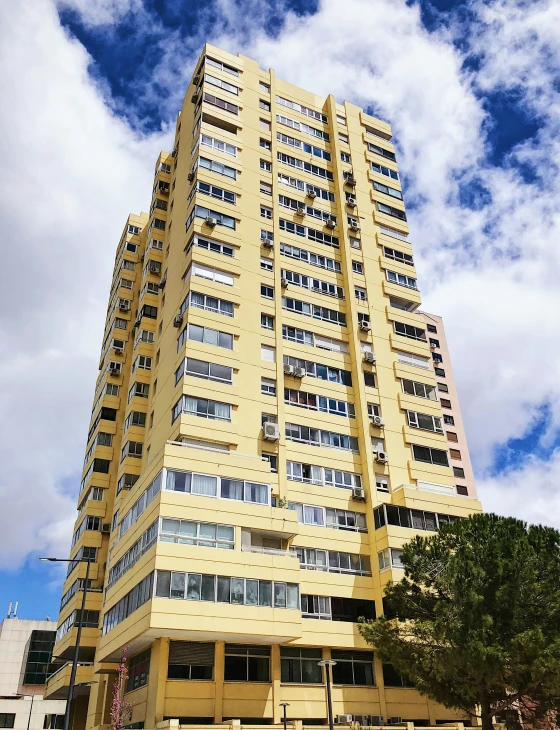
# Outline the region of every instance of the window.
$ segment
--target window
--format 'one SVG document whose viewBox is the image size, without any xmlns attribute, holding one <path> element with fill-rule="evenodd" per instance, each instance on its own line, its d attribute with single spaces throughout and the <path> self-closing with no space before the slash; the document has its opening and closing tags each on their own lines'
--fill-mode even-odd
<svg viewBox="0 0 560 730">
<path fill-rule="evenodd" d="M 286 404 L 332 414 L 349 418 L 355 418 L 355 411 L 354 404 L 328 397 L 299 390 L 284 388 L 284 400 Z"/>
<path fill-rule="evenodd" d="M 428 332 L 433 333 L 437 333 L 437 329 L 436 326 L 429 324 L 427 324 L 427 328 Z"/>
<path fill-rule="evenodd" d="M 450 449 L 450 453 L 451 459 L 457 460 L 461 460 L 461 454 L 459 450 L 455 449 Z"/>
<path fill-rule="evenodd" d="M 263 181 L 260 181 L 260 193 L 272 196 L 272 185 Z"/>
<path fill-rule="evenodd" d="M 261 297 L 272 299 L 274 298 L 274 288 L 263 284 L 262 283 L 260 287 Z"/>
<path fill-rule="evenodd" d="M 440 403 L 443 408 L 451 408 L 451 402 L 447 399 L 440 398 Z"/>
<path fill-rule="evenodd" d="M 375 602 L 348 598 L 329 597 L 306 595 L 301 595 L 301 602 L 302 618 L 350 622 L 356 623 L 360 617 L 369 618 L 375 618 Z"/>
<path fill-rule="evenodd" d="M 324 123 L 328 123 L 328 119 L 326 115 L 292 101 L 276 95 L 276 102 L 281 105 L 296 111 L 300 113 L 315 119 Z"/>
<path fill-rule="evenodd" d="M 223 383 L 232 384 L 233 380 L 233 368 L 188 357 L 186 357 L 175 372 L 175 384 L 177 384 L 182 377 L 186 375 Z"/>
<path fill-rule="evenodd" d="M 449 388 L 448 388 L 447 384 L 441 383 L 442 382 L 437 382 L 437 387 L 438 391 L 443 392 L 449 392 Z"/>
<path fill-rule="evenodd" d="M 221 61 L 212 58 L 208 56 L 206 58 L 206 64 L 213 67 L 235 76 L 239 76 L 239 71 L 235 68 L 226 64 Z"/>
<path fill-rule="evenodd" d="M 312 304 L 291 298 L 287 297 L 282 297 L 282 305 L 283 309 L 331 323 L 337 324 L 342 326 L 346 326 L 346 315 L 341 312 L 317 305 Z"/>
<path fill-rule="evenodd" d="M 139 477 L 138 475 L 130 474 L 125 473 L 119 478 L 117 488 L 117 494 L 121 492 L 124 489 L 131 489 L 137 481 Z"/>
<path fill-rule="evenodd" d="M 311 154 L 319 158 L 327 161 L 331 161 L 331 154 L 328 152 L 320 148 L 304 142 L 298 139 L 279 132 L 277 135 L 277 140 L 282 143 Z"/>
<path fill-rule="evenodd" d="M 394 153 L 390 151 L 375 144 L 368 142 L 367 145 L 369 151 L 375 154 L 377 154 L 386 158 L 394 161 L 396 159 Z"/>
<path fill-rule="evenodd" d="M 278 473 L 278 456 L 275 454 L 264 452 L 263 451 L 261 455 L 264 461 L 268 461 L 270 465 L 270 470 L 274 473 Z"/>
<path fill-rule="evenodd" d="M 398 180 L 399 178 L 398 172 L 381 165 L 379 163 L 371 162 L 371 167 L 372 171 L 382 174 L 393 179 Z"/>
<path fill-rule="evenodd" d="M 260 213 L 261 217 L 268 219 L 272 219 L 272 209 L 266 206 L 261 205 L 260 208 Z"/>
<path fill-rule="evenodd" d="M 147 356 L 139 355 L 135 360 L 133 364 L 132 371 L 133 373 L 136 369 L 140 369 L 151 370 L 152 368 L 152 358 Z"/>
<path fill-rule="evenodd" d="M 448 441 L 451 442 L 458 442 L 458 437 L 456 433 L 450 431 L 446 431 L 446 436 Z"/>
<path fill-rule="evenodd" d="M 269 315 L 263 314 L 261 314 L 261 327 L 267 329 L 273 330 L 274 328 L 274 317 Z"/>
<path fill-rule="evenodd" d="M 284 355 L 283 360 L 285 364 L 295 367 L 302 367 L 305 371 L 306 375 L 326 381 L 333 382 L 349 386 L 352 386 L 352 379 L 351 372 L 338 368 L 316 363 L 300 358 Z"/>
<path fill-rule="evenodd" d="M 175 470 L 167 470 L 166 490 L 197 494 L 214 497 L 218 496 L 224 499 L 234 499 L 238 501 L 250 502 L 260 504 L 270 504 L 270 489 L 269 485 L 245 481 Z"/>
<path fill-rule="evenodd" d="M 449 464 L 447 452 L 442 450 L 417 445 L 413 443 L 412 447 L 414 460 L 422 462 L 434 464 L 435 465 L 448 467 Z"/>
<path fill-rule="evenodd" d="M 292 549 L 299 559 L 301 569 L 312 570 L 325 571 L 337 573 L 345 573 L 357 575 L 371 575 L 369 557 L 356 554 L 343 553 L 335 551 L 329 551 L 321 549 L 297 547 Z"/>
<path fill-rule="evenodd" d="M 366 290 L 360 287 L 355 287 L 354 290 L 356 299 L 363 302 L 367 301 L 367 294 Z"/>
<path fill-rule="evenodd" d="M 188 253 L 194 245 L 209 251 L 233 258 L 234 256 L 234 247 L 221 243 L 217 241 L 213 241 L 203 238 L 196 233 L 191 239 L 185 248 L 185 252 Z"/>
<path fill-rule="evenodd" d="M 237 148 L 230 144 L 224 142 L 216 138 L 214 138 L 205 134 L 202 134 L 200 140 L 201 144 L 212 148 L 220 152 L 223 152 L 230 155 L 235 157 L 237 154 Z"/>
<path fill-rule="evenodd" d="M 216 420 L 231 422 L 231 405 L 224 403 L 211 400 L 193 397 L 194 396 L 183 395 L 174 406 L 172 410 L 172 424 L 181 413 Z"/>
<path fill-rule="evenodd" d="M 402 200 L 402 194 L 400 190 L 393 188 L 378 182 L 374 180 L 373 186 L 375 191 L 382 193 L 400 200 Z"/>
<path fill-rule="evenodd" d="M 261 378 L 261 393 L 265 395 L 276 396 L 276 381 L 272 379 L 266 378 Z"/>
<path fill-rule="evenodd" d="M 30 637 L 29 648 L 26 659 L 23 680 L 23 685 L 38 685 L 45 684 L 52 656 L 56 633 L 55 631 L 49 631 L 33 630 Z M 13 727 L 13 722 L 12 725 L 5 725 L 2 727 Z"/>
<path fill-rule="evenodd" d="M 281 271 L 281 277 L 293 285 L 308 289 L 315 292 L 340 299 L 344 299 L 344 291 L 342 287 L 292 271 L 283 269 Z"/>
<path fill-rule="evenodd" d="M 347 134 L 344 134 L 339 132 L 339 140 L 344 143 L 348 144 L 349 139 Z"/>
<path fill-rule="evenodd" d="M 234 550 L 234 545 L 235 530 L 234 526 L 211 523 L 197 522 L 181 519 L 161 517 L 160 540 L 166 542 L 204 547 Z M 201 475 L 196 475 L 200 481 Z"/>
<path fill-rule="evenodd" d="M 388 270 L 386 270 L 386 274 L 387 280 L 393 283 L 416 290 L 417 290 L 417 283 L 415 278 L 409 277 L 399 273 Z"/>
<path fill-rule="evenodd" d="M 260 159 L 260 169 L 266 171 L 266 172 L 270 172 L 272 171 L 272 167 L 271 162 L 263 159 Z"/>
<path fill-rule="evenodd" d="M 437 399 L 435 386 L 409 380 L 403 379 L 401 380 L 403 392 L 409 395 L 429 399 L 435 402 Z"/>
<path fill-rule="evenodd" d="M 219 299 L 215 297 L 192 291 L 185 297 L 180 308 L 180 313 L 184 314 L 189 305 L 208 311 L 231 317 L 234 317 L 234 307 L 233 303 L 226 300 Z"/>
<path fill-rule="evenodd" d="M 330 191 L 305 182 L 281 172 L 278 172 L 278 182 L 301 191 L 310 192 L 314 192 L 316 197 L 327 201 L 334 202 L 335 198 L 334 193 L 330 192 Z"/>
<path fill-rule="evenodd" d="M 422 341 L 426 342 L 426 335 L 425 330 L 403 323 L 394 321 L 394 327 L 395 333 L 405 337 L 413 339 Z"/>
<path fill-rule="evenodd" d="M 266 93 L 270 93 L 270 86 L 266 83 L 262 81 L 259 81 L 259 90 L 264 92 Z"/>
<path fill-rule="evenodd" d="M 382 666 L 383 668 L 383 673 L 384 683 L 386 687 L 396 687 L 413 688 L 414 686 L 410 681 L 403 677 L 396 671 L 392 665 L 384 663 Z"/>
<path fill-rule="evenodd" d="M 274 260 L 261 257 L 260 261 L 260 265 L 261 269 L 271 272 L 273 271 L 273 261 Z"/>
<path fill-rule="evenodd" d="M 277 114 L 276 119 L 280 124 L 305 133 L 317 138 L 322 139 L 328 142 L 329 140 L 329 134 L 316 128 L 290 118 Z"/>
<path fill-rule="evenodd" d="M 275 358 L 276 352 L 274 347 L 267 346 L 265 345 L 261 345 L 261 359 L 268 362 L 276 362 Z"/>
<path fill-rule="evenodd" d="M 278 161 L 289 166 L 306 171 L 314 175 L 333 182 L 333 173 L 326 169 L 304 161 L 300 159 L 278 151 L 277 156 Z"/>
<path fill-rule="evenodd" d="M 186 339 L 207 344 L 212 345 L 226 349 L 233 350 L 233 335 L 229 333 L 218 331 L 214 329 L 193 324 L 189 324 L 183 330 L 178 340 L 178 349 L 183 345 Z"/>
<path fill-rule="evenodd" d="M 342 434 L 290 423 L 286 423 L 286 439 L 318 447 L 320 446 L 337 449 L 346 450 L 359 453 L 358 438 Z"/>
<path fill-rule="evenodd" d="M 346 489 L 350 489 L 362 486 L 361 475 L 315 465 L 287 461 L 287 478 L 288 480 Z"/>
<path fill-rule="evenodd" d="M 434 367 L 434 371 L 436 375 L 440 377 L 444 377 L 446 376 L 445 371 L 444 369 L 436 367 Z"/>
<path fill-rule="evenodd" d="M 443 434 L 443 430 L 441 418 L 427 414 L 420 413 L 412 411 L 407 411 L 408 422 L 411 427 Z"/>
<path fill-rule="evenodd" d="M 285 243 L 280 243 L 280 253 L 285 256 L 311 264 L 311 265 L 339 273 L 341 273 L 341 264 L 336 260 L 317 254 L 308 251 Z"/>
<path fill-rule="evenodd" d="M 465 478 L 465 472 L 463 468 L 453 466 L 453 473 L 455 477 L 461 478 Z"/>
<path fill-rule="evenodd" d="M 44 730 L 63 730 L 64 724 L 64 715 L 60 714 L 46 714 L 44 717 L 44 722 L 43 726 Z M 7 727 L 4 725 L 2 725 L 0 720 L 0 727 Z"/>
<path fill-rule="evenodd" d="M 236 180 L 237 176 L 237 170 L 220 162 L 206 158 L 200 156 L 198 163 L 199 167 L 224 176 Z M 206 194 L 212 194 L 213 197 L 220 197 L 227 202 L 235 203 L 235 195 L 232 193 L 225 193 L 221 196 L 216 194 L 213 189 L 211 193 L 208 193 L 208 185 L 203 189 L 200 188 L 200 180 L 197 185 L 197 190 Z"/>
<path fill-rule="evenodd" d="M 451 515 L 441 514 L 437 514 L 430 512 L 387 504 L 384 504 L 374 508 L 374 522 L 376 530 L 388 525 L 392 525 L 412 529 L 432 531 L 436 531 L 442 524 L 452 523 L 461 518 Z"/>
<path fill-rule="evenodd" d="M 352 261 L 352 271 L 355 273 L 359 274 L 363 274 L 363 264 L 357 261 Z"/>
<path fill-rule="evenodd" d="M 385 492 L 389 493 L 389 486 L 387 477 L 377 474 L 375 475 L 376 483 L 376 487 L 377 491 Z"/>
<path fill-rule="evenodd" d="M 139 313 L 139 317 L 145 317 L 155 319 L 157 318 L 157 307 L 152 306 L 148 305 L 143 305 Z"/>
<path fill-rule="evenodd" d="M 322 658 L 322 649 L 316 649 L 294 648 L 281 646 L 280 648 L 281 666 L 281 683 L 310 684 L 322 684 L 322 671 L 318 663 Z"/>
<path fill-rule="evenodd" d="M 351 162 L 351 155 L 345 152 L 341 152 L 341 158 L 342 162 L 349 163 Z"/>
<path fill-rule="evenodd" d="M 272 231 L 269 231 L 262 229 L 260 231 L 260 240 L 263 241 L 273 241 L 274 239 L 274 235 Z"/>
<path fill-rule="evenodd" d="M 432 352 L 432 359 L 435 365 L 436 364 L 441 364 L 443 361 L 442 355 L 438 353 L 434 352 Z"/>
<path fill-rule="evenodd" d="M 408 265 L 413 266 L 414 264 L 412 256 L 397 250 L 384 246 L 383 249 L 385 257 Z"/>
<path fill-rule="evenodd" d="M 14 728 L 15 718 L 16 717 L 15 713 L 0 713 L 0 728 Z"/>
<path fill-rule="evenodd" d="M 204 91 L 202 100 L 207 103 L 227 111 L 233 114 L 238 115 L 238 106 L 215 96 Z"/>
<path fill-rule="evenodd" d="M 368 403 L 367 406 L 367 410 L 368 416 L 369 418 L 378 417 L 381 415 L 380 406 L 376 404 L 372 403 Z"/>
<path fill-rule="evenodd" d="M 197 181 L 195 190 L 200 193 L 216 198 L 224 202 L 230 203 L 234 205 L 236 204 L 236 197 L 235 193 L 228 191 L 216 186 L 200 181 Z M 192 199 L 192 192 L 191 197 Z"/>
<path fill-rule="evenodd" d="M 365 373 L 364 371 L 364 381 L 365 385 L 371 387 L 376 388 L 376 381 L 374 373 L 366 371 Z"/>
<path fill-rule="evenodd" d="M 129 392 L 128 397 L 128 403 L 134 397 L 148 398 L 149 392 L 149 384 L 143 383 L 135 382 Z"/>
<path fill-rule="evenodd" d="M 293 583 L 275 582 L 266 580 L 246 579 L 242 578 L 167 571 L 158 570 L 156 581 L 156 596 L 164 598 L 205 601 L 257 606 L 272 606 L 276 608 L 299 609 L 299 585 Z"/>
<path fill-rule="evenodd" d="M 315 229 L 311 228 L 282 219 L 280 219 L 279 224 L 280 230 L 303 237 L 305 237 L 317 243 L 321 243 L 335 248 L 339 248 L 339 239 L 332 235 L 323 233 Z"/>
<path fill-rule="evenodd" d="M 147 685 L 148 681 L 150 660 L 150 649 L 142 652 L 129 660 L 128 675 L 126 690 L 128 692 L 132 691 L 140 687 Z"/>
<path fill-rule="evenodd" d="M 134 235 L 138 235 L 140 230 L 139 227 L 135 226 L 129 224 L 127 230 L 128 234 Z"/>
<path fill-rule="evenodd" d="M 260 139 L 260 147 L 270 151 L 271 149 L 271 142 L 268 140 L 261 138 Z"/>
<path fill-rule="evenodd" d="M 121 452 L 121 462 L 128 456 L 135 458 L 141 458 L 143 450 L 143 442 L 128 441 L 123 448 Z"/>
<path fill-rule="evenodd" d="M 333 683 L 341 685 L 374 686 L 373 669 L 373 652 L 367 651 L 348 651 L 331 649 L 331 658 L 337 662 L 332 668 L 332 675 Z"/>
<path fill-rule="evenodd" d="M 204 75 L 204 81 L 210 84 L 234 94 L 238 96 L 238 87 L 231 84 L 225 81 L 206 73 Z"/>
<path fill-rule="evenodd" d="M 199 205 L 196 205 L 189 215 L 186 222 L 186 229 L 188 230 L 195 218 L 203 218 L 201 219 L 211 218 L 216 221 L 216 225 L 220 225 L 235 230 L 236 226 L 236 222 L 234 218 Z"/>
<path fill-rule="evenodd" d="M 455 425 L 454 418 L 453 416 L 448 415 L 444 414 L 443 417 L 444 423 L 448 425 Z"/>
<path fill-rule="evenodd" d="M 296 511 L 298 518 L 298 522 L 309 525 L 343 530 L 363 532 L 367 532 L 365 514 L 352 512 L 339 509 L 329 508 L 293 502 L 288 502 L 288 509 Z"/>
<path fill-rule="evenodd" d="M 397 350 L 398 361 L 399 363 L 423 369 L 429 369 L 429 362 L 428 358 L 423 357 L 410 353 L 402 352 Z"/>
<path fill-rule="evenodd" d="M 468 496 L 468 489 L 466 486 L 462 485 L 456 485 L 456 489 L 457 493 L 458 494 L 462 496 Z"/>
<path fill-rule="evenodd" d="M 185 641 L 170 641 L 169 649 L 168 672 L 167 679 L 190 680 L 212 680 L 215 657 L 215 647 L 214 643 L 191 642 Z"/>
<path fill-rule="evenodd" d="M 224 681 L 231 681 L 261 682 L 270 683 L 270 647 L 262 646 L 252 646 L 232 644 L 225 644 L 225 652 Z"/>
<path fill-rule="evenodd" d="M 130 426 L 145 427 L 146 419 L 146 413 L 134 411 L 132 411 L 127 417 L 125 421 L 124 428 L 125 432 Z"/>
</svg>

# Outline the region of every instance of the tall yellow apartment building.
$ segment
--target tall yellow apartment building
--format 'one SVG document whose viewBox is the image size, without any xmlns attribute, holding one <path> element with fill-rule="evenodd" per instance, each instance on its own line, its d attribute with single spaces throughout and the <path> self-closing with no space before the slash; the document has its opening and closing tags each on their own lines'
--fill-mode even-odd
<svg viewBox="0 0 560 730">
<path fill-rule="evenodd" d="M 70 558 L 92 559 L 78 674 L 78 686 L 73 703 L 73 728 L 107 726 L 116 664 L 126 647 L 130 674 L 125 698 L 133 706 L 131 728 L 151 728 L 165 719 L 178 718 L 181 724 L 211 724 L 237 717 L 247 724 L 279 723 L 285 701 L 288 718 L 324 725 L 327 715 L 322 659 L 333 659 L 333 712 L 339 721 L 386 722 L 392 717 L 433 723 L 459 717 L 422 697 L 376 656 L 359 635 L 356 618 L 381 615 L 384 584 L 401 576 L 400 547 L 414 535 L 479 510 L 440 318 L 418 312 L 420 300 L 390 126 L 351 104 L 322 98 L 282 81 L 250 59 L 205 46 L 177 120 L 174 150 L 157 159 L 150 214 L 130 215 L 118 245 Z M 71 659 L 86 565 L 71 562 L 62 597 L 55 656 Z M 70 672 L 69 663 L 50 677 L 46 697 L 66 697 Z"/>
</svg>

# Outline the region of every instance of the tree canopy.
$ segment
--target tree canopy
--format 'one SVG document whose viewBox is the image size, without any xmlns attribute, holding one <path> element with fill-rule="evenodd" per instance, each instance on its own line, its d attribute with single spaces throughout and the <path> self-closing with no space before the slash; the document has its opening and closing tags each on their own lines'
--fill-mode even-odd
<svg viewBox="0 0 560 730">
<path fill-rule="evenodd" d="M 404 578 L 387 584 L 384 599 L 384 615 L 374 621 L 362 621 L 360 630 L 365 639 L 376 647 L 382 660 L 389 663 L 422 693 L 450 708 L 481 715 L 484 730 L 492 727 L 492 715 L 519 717 L 535 724 L 546 719 L 556 722 L 560 699 L 560 532 L 548 527 L 529 525 L 516 519 L 487 514 L 477 514 L 444 526 L 431 537 L 415 536 L 403 549 Z"/>
</svg>

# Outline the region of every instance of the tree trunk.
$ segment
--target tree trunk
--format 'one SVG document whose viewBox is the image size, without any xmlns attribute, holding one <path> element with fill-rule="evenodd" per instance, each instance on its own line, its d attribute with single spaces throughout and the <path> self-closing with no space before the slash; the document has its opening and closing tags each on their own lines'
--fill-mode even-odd
<svg viewBox="0 0 560 730">
<path fill-rule="evenodd" d="M 481 710 L 482 730 L 493 730 L 493 724 L 492 719 L 493 715 L 490 703 L 486 698 L 481 701 Z"/>
</svg>

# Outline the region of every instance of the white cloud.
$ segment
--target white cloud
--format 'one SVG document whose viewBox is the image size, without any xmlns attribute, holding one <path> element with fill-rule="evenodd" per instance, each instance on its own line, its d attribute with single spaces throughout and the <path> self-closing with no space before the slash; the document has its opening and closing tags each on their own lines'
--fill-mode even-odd
<svg viewBox="0 0 560 730">
<path fill-rule="evenodd" d="M 139 12 L 143 10 L 143 4 L 142 0 L 55 0 L 57 6 L 61 11 L 68 10 L 76 12 L 80 17 L 83 23 L 88 26 L 108 26 L 117 22 L 129 13 Z"/>
<path fill-rule="evenodd" d="M 89 58 L 80 44 L 69 39 L 61 28 L 54 7 L 46 0 L 22 0 L 16 14 L 3 5 L 2 84 L 5 103 L 2 108 L 0 146 L 6 172 L 1 183 L 0 207 L 4 224 L 0 327 L 2 331 L 0 369 L 0 485 L 3 507 L 0 516 L 0 567 L 15 568 L 31 550 L 66 554 L 74 511 L 90 411 L 115 246 L 128 214 L 148 206 L 153 165 L 161 143 L 159 139 L 137 139 L 127 126 L 111 114 L 87 72 Z"/>
</svg>

